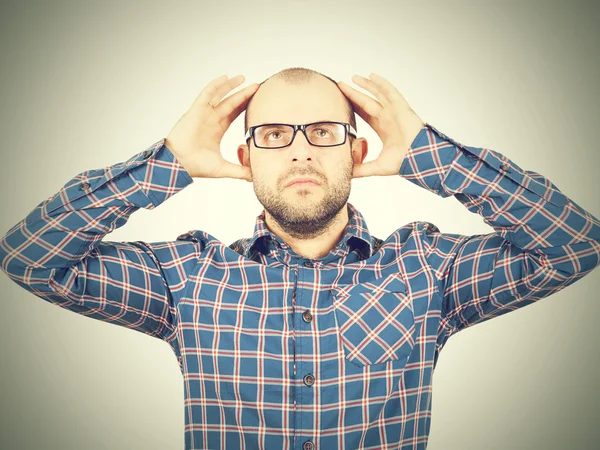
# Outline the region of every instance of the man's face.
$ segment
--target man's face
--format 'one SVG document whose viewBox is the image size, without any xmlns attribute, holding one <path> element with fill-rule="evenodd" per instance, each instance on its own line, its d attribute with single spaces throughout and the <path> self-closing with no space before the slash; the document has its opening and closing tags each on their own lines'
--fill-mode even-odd
<svg viewBox="0 0 600 450">
<path fill-rule="evenodd" d="M 345 144 L 331 147 L 318 147 L 310 144 L 299 129 L 291 146 L 278 149 L 268 149 L 256 148 L 252 140 L 248 141 L 249 146 L 241 145 L 238 149 L 238 157 L 243 165 L 250 166 L 255 194 L 265 209 L 285 232 L 297 238 L 311 238 L 323 232 L 346 204 L 350 194 L 353 165 L 362 161 L 366 155 L 366 142 L 363 138 L 355 140 L 353 157 L 348 137 Z M 308 84 L 294 85 L 278 79 L 270 79 L 261 86 L 253 96 L 249 114 L 249 126 L 270 123 L 304 124 L 320 121 L 332 121 L 345 122 L 349 121 L 342 92 L 328 80 L 316 76 Z M 300 185 L 286 186 L 291 179 L 301 175 L 317 179 L 318 185 Z"/>
</svg>

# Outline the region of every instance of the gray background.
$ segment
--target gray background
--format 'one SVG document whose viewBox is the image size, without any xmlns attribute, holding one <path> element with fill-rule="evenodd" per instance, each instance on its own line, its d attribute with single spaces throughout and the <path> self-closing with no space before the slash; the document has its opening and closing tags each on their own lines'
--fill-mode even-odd
<svg viewBox="0 0 600 450">
<path fill-rule="evenodd" d="M 287 67 L 308 67 L 352 84 L 351 75 L 377 72 L 395 85 L 420 116 L 450 136 L 468 145 L 484 146 L 503 153 L 521 167 L 545 175 L 578 204 L 600 218 L 598 195 L 600 72 L 599 2 L 549 1 L 493 2 L 427 1 L 425 5 L 396 1 L 236 1 L 222 2 L 3 2 L 0 11 L 1 101 L 0 230 L 2 234 L 77 173 L 121 162 L 165 136 L 204 86 L 220 74 L 247 76 L 242 88 Z M 87 318 L 51 305 L 18 288 L 3 273 L 0 277 L 0 448 L 22 449 L 182 449 L 184 441 L 183 384 L 176 360 L 166 343 L 130 330 Z M 590 449 L 599 441 L 598 330 L 600 271 L 596 271 L 570 287 L 535 304 L 468 329 L 451 338 L 441 355 L 434 377 L 432 423 L 428 449 Z M 214 179 L 197 181 L 154 211 L 139 211 L 109 240 L 170 240 L 191 229 L 204 229 L 226 243 L 251 235 L 260 207 L 249 184 L 242 180 Z M 350 201 L 362 211 L 373 234 L 383 239 L 400 226 L 414 220 L 430 220 L 444 232 L 469 234 L 494 231 L 453 198 L 441 199 L 397 176 L 354 179 Z M 243 118 L 241 114 L 223 139 L 223 155 L 237 163 L 236 148 L 243 140 Z M 359 116 L 358 132 L 370 141 L 368 160 L 376 159 L 382 142 Z"/>
</svg>

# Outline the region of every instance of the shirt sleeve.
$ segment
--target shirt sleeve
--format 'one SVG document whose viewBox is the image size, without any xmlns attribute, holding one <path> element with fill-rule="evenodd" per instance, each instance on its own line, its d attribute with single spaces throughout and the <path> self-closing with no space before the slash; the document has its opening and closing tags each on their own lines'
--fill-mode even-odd
<svg viewBox="0 0 600 450">
<path fill-rule="evenodd" d="M 140 208 L 153 209 L 194 181 L 161 140 L 127 161 L 107 168 L 87 171 L 75 176 L 55 195 L 40 204 L 20 222 L 10 229 L 0 242 L 0 267 L 13 281 L 42 299 L 72 311 L 100 320 L 131 328 L 152 336 L 165 339 L 174 331 L 175 313 L 172 299 L 185 285 L 185 265 L 193 262 L 200 249 L 198 242 L 179 242 L 152 244 L 140 242 L 122 243 L 101 241 L 105 235 L 125 224 L 131 214 Z M 169 260 L 170 264 L 161 264 L 161 260 Z"/>
<path fill-rule="evenodd" d="M 592 271 L 600 262 L 600 221 L 567 197 L 549 180 L 536 172 L 524 170 L 505 156 L 495 150 L 464 145 L 448 137 L 427 122 L 412 143 L 400 168 L 399 174 L 415 184 L 443 197 L 453 196 L 470 211 L 479 214 L 495 231 L 489 234 L 468 236 L 442 233 L 432 224 L 427 224 L 420 230 L 427 259 L 437 277 L 439 290 L 442 295 L 442 326 L 449 335 L 457 331 L 525 306 L 559 291 Z"/>
</svg>

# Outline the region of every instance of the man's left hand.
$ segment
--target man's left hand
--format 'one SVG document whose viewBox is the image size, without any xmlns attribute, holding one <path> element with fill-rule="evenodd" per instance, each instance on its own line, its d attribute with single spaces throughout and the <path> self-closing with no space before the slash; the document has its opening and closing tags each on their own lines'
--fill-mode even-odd
<svg viewBox="0 0 600 450">
<path fill-rule="evenodd" d="M 352 104 L 356 113 L 372 127 L 381 139 L 383 146 L 377 159 L 364 163 L 354 165 L 353 178 L 386 175 L 397 175 L 404 158 L 411 144 L 425 123 L 412 109 L 399 91 L 389 82 L 375 73 L 370 73 L 370 80 L 359 75 L 355 75 L 351 78 L 356 84 L 374 95 L 376 99 L 360 92 L 343 82 L 338 82 L 338 86 L 342 92 Z"/>
</svg>

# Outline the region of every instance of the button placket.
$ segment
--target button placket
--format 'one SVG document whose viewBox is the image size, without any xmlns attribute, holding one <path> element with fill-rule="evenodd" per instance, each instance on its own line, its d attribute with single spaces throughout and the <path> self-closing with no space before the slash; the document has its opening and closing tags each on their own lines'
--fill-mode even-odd
<svg viewBox="0 0 600 450">
<path fill-rule="evenodd" d="M 301 258 L 298 262 L 298 264 L 295 269 L 296 271 L 296 283 L 297 281 L 299 268 L 303 267 L 310 268 L 315 268 L 315 263 L 309 260 Z M 307 373 L 302 377 L 303 385 L 310 387 L 314 385 L 316 380 L 315 376 L 311 373 Z M 305 309 L 301 314 L 302 320 L 306 323 L 311 323 L 313 318 L 311 313 L 309 309 Z M 316 448 L 315 443 L 311 440 L 307 440 L 302 443 L 302 450 L 315 450 Z M 295 306 L 297 284 L 294 284 L 294 290 L 292 296 L 293 301 Z M 296 375 L 296 364 L 294 364 L 294 375 Z"/>
</svg>

